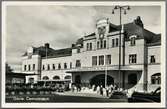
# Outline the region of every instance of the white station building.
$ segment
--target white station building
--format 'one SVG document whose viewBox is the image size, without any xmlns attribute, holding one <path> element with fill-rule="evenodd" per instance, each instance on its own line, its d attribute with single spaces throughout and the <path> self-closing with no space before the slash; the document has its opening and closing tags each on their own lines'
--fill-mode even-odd
<svg viewBox="0 0 167 109">
<path fill-rule="evenodd" d="M 78 83 L 84 85 L 103 85 L 107 83 L 108 85 L 115 84 L 124 89 L 133 89 L 150 91 L 161 85 L 161 80 L 161 34 L 156 34 L 145 29 L 142 21 L 139 15 L 135 20 L 129 23 L 125 24 L 121 26 L 112 24 L 109 20 L 104 18 L 97 21 L 95 26 L 96 26 L 95 32 L 80 38 L 71 47 L 57 50 L 51 49 L 47 42 L 44 46 L 36 47 L 29 47 L 26 53 L 22 57 L 22 72 L 30 74 L 35 74 L 26 77 L 26 82 L 48 81 L 61 80 L 70 80 L 74 83 Z M 121 39 L 119 38 L 121 33 Z"/>
</svg>

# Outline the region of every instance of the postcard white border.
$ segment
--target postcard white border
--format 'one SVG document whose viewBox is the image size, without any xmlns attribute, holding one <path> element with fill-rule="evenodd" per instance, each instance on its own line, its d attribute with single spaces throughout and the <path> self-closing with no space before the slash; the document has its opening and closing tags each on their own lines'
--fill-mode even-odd
<svg viewBox="0 0 167 109">
<path fill-rule="evenodd" d="M 103 2 L 102 1 L 97 2 L 87 1 L 83 2 L 79 1 L 80 2 L 66 1 L 59 1 L 51 2 L 42 1 L 44 2 L 38 1 L 23 1 L 25 2 L 17 1 L 3 1 L 2 4 L 2 44 L 2 59 L 1 66 L 2 64 L 2 69 L 1 84 L 2 82 L 1 101 L 2 107 L 7 108 L 80 108 L 112 108 L 126 108 L 130 107 L 137 108 L 160 108 L 158 107 L 164 108 L 166 103 L 166 93 L 165 91 L 166 87 L 165 82 L 166 84 L 166 73 L 165 75 L 166 69 L 166 31 L 165 33 L 166 27 L 166 21 L 165 23 L 166 16 L 165 7 L 166 9 L 165 1 L 156 1 L 152 2 L 148 1 L 135 1 L 137 2 L 132 1 L 126 2 L 128 1 L 120 2 L 107 1 Z M 162 38 L 161 45 L 161 73 L 162 81 L 161 85 L 162 89 L 161 96 L 161 103 L 5 103 L 5 59 L 6 61 L 5 54 L 5 48 L 6 38 L 5 40 L 6 32 L 6 23 L 5 25 L 6 19 L 6 7 L 9 6 L 13 6 L 11 5 L 15 6 L 22 5 L 26 6 L 31 5 L 37 6 L 38 5 L 58 5 L 77 6 L 99 6 L 103 5 L 106 6 L 121 5 L 140 6 L 161 6 L 161 34 Z"/>
</svg>

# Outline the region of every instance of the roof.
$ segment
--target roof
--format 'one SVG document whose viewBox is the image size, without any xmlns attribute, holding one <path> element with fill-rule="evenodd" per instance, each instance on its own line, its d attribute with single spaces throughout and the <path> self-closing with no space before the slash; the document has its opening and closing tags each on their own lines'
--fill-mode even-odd
<svg viewBox="0 0 167 109">
<path fill-rule="evenodd" d="M 46 57 L 47 55 L 48 59 L 50 57 L 55 57 L 53 58 L 58 57 L 71 56 L 72 54 L 72 48 L 65 48 L 56 50 L 51 48 L 46 48 L 45 46 L 41 46 L 36 48 L 34 47 L 33 55 L 37 54 L 41 56 L 42 57 Z M 27 56 L 27 51 L 26 53 L 22 56 Z"/>
</svg>

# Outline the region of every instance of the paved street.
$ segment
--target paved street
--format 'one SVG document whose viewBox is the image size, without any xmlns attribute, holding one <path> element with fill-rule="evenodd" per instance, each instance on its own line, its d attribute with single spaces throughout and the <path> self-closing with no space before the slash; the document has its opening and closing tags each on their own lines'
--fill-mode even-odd
<svg viewBox="0 0 167 109">
<path fill-rule="evenodd" d="M 75 93 L 71 92 L 66 92 L 64 93 L 59 93 L 52 95 L 25 95 L 13 96 L 9 96 L 6 98 L 6 102 L 127 102 L 126 100 L 120 99 L 110 99 L 104 96 L 99 95 L 94 93 L 89 93 L 73 92 Z"/>
</svg>

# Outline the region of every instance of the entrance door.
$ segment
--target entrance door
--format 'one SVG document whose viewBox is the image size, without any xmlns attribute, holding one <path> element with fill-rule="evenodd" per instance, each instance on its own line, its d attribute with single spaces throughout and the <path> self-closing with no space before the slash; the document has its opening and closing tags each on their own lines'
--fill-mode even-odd
<svg viewBox="0 0 167 109">
<path fill-rule="evenodd" d="M 105 74 L 99 74 L 101 75 L 97 75 L 90 80 L 90 84 L 93 85 L 94 85 L 98 86 L 103 85 L 104 88 L 105 86 Z M 112 77 L 108 75 L 107 76 L 107 85 L 109 85 L 114 84 L 114 80 L 113 77 Z"/>
<path fill-rule="evenodd" d="M 81 79 L 80 75 L 76 75 L 78 76 L 75 76 L 75 82 L 76 84 L 80 84 L 81 83 Z"/>
</svg>

